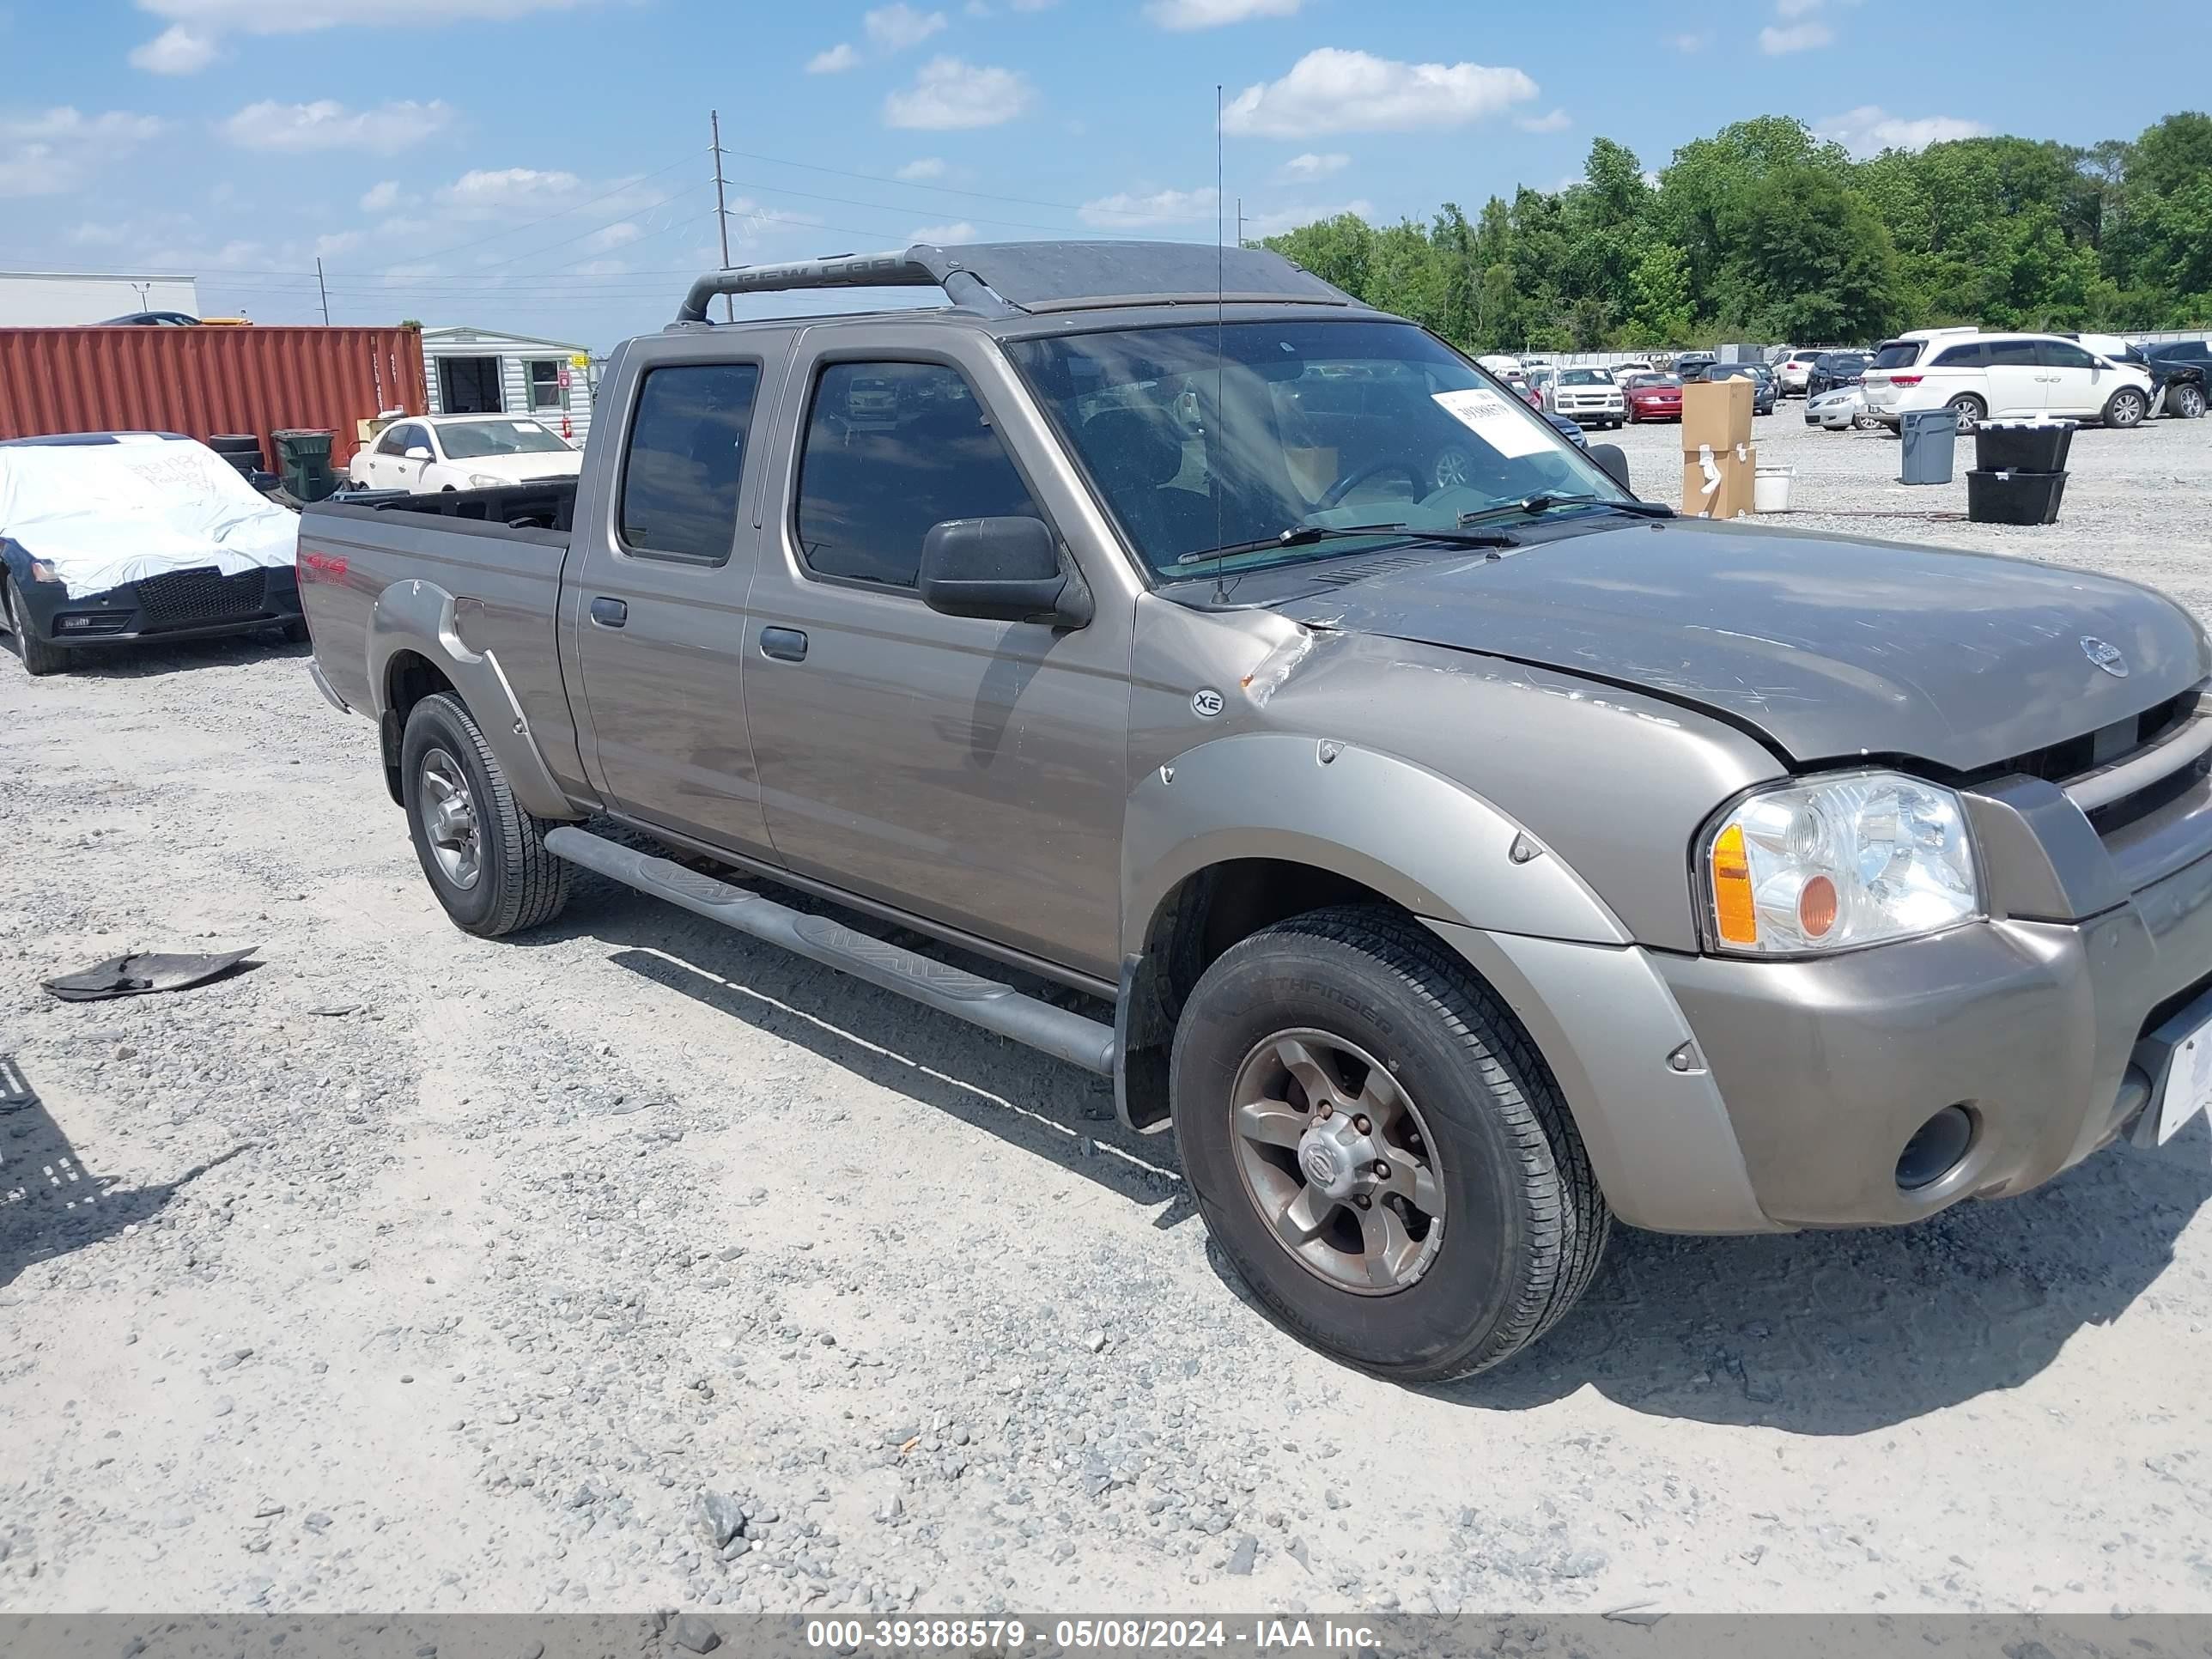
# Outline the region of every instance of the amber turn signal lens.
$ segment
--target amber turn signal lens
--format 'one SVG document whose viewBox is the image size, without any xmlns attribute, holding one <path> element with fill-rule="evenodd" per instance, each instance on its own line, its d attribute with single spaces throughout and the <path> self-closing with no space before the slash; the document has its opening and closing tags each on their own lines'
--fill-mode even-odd
<svg viewBox="0 0 2212 1659">
<path fill-rule="evenodd" d="M 1832 880 L 1825 875 L 1815 875 L 1805 883 L 1798 898 L 1797 909 L 1800 926 L 1808 939 L 1824 938 L 1834 925 L 1838 916 L 1838 901 L 1836 889 Z"/>
<path fill-rule="evenodd" d="M 1711 870 L 1718 933 L 1723 942 L 1738 945 L 1756 944 L 1758 934 L 1756 914 L 1742 829 L 1731 823 L 1715 840 L 1711 857 Z"/>
</svg>

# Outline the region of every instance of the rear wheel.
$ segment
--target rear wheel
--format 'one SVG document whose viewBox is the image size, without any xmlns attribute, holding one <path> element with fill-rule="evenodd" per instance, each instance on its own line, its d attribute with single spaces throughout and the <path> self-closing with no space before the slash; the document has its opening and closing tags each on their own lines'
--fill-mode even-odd
<svg viewBox="0 0 2212 1659">
<path fill-rule="evenodd" d="M 0 592 L 0 609 L 4 609 L 6 625 L 15 640 L 18 654 L 27 674 L 41 678 L 61 671 L 69 663 L 66 649 L 39 636 L 30 618 L 28 608 L 15 577 L 10 574 Z"/>
<path fill-rule="evenodd" d="M 408 716 L 401 746 L 402 794 L 418 860 L 438 900 L 458 927 L 482 937 L 500 937 L 541 924 L 560 913 L 568 896 L 570 866 L 544 849 L 544 836 L 554 826 L 517 805 L 496 761 L 466 708 L 453 696 L 440 694 L 420 701 Z"/>
<path fill-rule="evenodd" d="M 2102 416 L 2103 423 L 2109 428 L 2127 430 L 2141 424 L 2148 415 L 2148 402 L 2142 392 L 2132 387 L 2124 387 L 2113 392 L 2106 405 Z"/>
<path fill-rule="evenodd" d="M 2175 386 L 2170 391 L 2167 401 L 2171 412 L 2179 419 L 2197 419 L 2206 415 L 2207 398 L 2204 387 L 2193 385 Z"/>
<path fill-rule="evenodd" d="M 1581 1142 L 1545 1061 L 1508 1009 L 1467 965 L 1419 923 L 1391 910 L 1359 907 L 1314 912 L 1279 923 L 1234 945 L 1209 967 L 1188 1000 L 1176 1031 L 1170 1085 L 1178 1148 L 1198 1206 L 1213 1238 L 1273 1316 L 1301 1339 L 1353 1364 L 1410 1383 L 1440 1380 L 1495 1365 L 1541 1334 L 1587 1287 L 1601 1256 L 1610 1220 Z"/>
<path fill-rule="evenodd" d="M 1970 393 L 1960 393 L 1949 400 L 1946 406 L 1956 416 L 1958 429 L 1962 432 L 1969 431 L 1987 417 L 1987 407 L 1979 397 Z"/>
</svg>

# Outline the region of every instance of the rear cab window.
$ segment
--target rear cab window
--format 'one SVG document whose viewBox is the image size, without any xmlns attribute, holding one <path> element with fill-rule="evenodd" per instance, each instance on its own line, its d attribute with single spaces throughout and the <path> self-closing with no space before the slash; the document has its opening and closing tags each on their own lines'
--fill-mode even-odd
<svg viewBox="0 0 2212 1659">
<path fill-rule="evenodd" d="M 617 511 L 617 536 L 623 551 L 635 556 L 719 565 L 728 561 L 734 538 L 738 489 L 761 370 L 757 362 L 663 365 L 645 371 L 623 459 Z"/>
</svg>

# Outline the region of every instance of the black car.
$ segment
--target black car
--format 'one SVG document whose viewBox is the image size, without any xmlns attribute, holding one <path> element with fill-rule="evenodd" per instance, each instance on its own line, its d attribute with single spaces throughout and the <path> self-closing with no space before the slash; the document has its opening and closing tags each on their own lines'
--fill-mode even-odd
<svg viewBox="0 0 2212 1659">
<path fill-rule="evenodd" d="M 2141 364 L 2153 377 L 2154 405 L 2169 416 L 2188 418 L 2201 418 L 2208 410 L 2208 382 L 2212 382 L 2212 342 L 2202 339 L 2150 345 L 2141 349 Z M 2161 406 L 2157 401 L 2161 392 L 2165 397 Z"/>
<path fill-rule="evenodd" d="M 1700 378 L 1708 383 L 1717 383 L 1730 379 L 1741 378 L 1749 380 L 1754 386 L 1753 412 L 1756 416 L 1772 413 L 1778 393 L 1777 379 L 1765 365 L 1742 362 L 1725 363 L 1714 362 L 1706 367 Z"/>
<path fill-rule="evenodd" d="M 1825 351 L 1816 357 L 1808 372 L 1806 390 L 1808 400 L 1828 391 L 1862 383 L 1865 369 L 1871 361 L 1871 354 L 1855 350 Z"/>
<path fill-rule="evenodd" d="M 1684 354 L 1675 359 L 1671 371 L 1686 385 L 1705 378 L 1706 373 L 1717 361 L 1712 353 L 1691 352 Z"/>
<path fill-rule="evenodd" d="M 143 311 L 104 319 L 99 325 L 177 326 L 201 326 L 201 319 L 190 314 L 173 311 Z"/>
</svg>

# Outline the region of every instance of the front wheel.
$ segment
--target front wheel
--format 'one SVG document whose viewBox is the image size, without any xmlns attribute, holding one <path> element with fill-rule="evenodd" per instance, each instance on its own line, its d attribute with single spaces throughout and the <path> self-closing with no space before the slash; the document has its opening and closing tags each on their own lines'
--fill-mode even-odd
<svg viewBox="0 0 2212 1659">
<path fill-rule="evenodd" d="M 2132 387 L 2123 387 L 2113 393 L 2106 404 L 2102 417 L 2104 425 L 2117 429 L 2128 429 L 2140 425 L 2148 416 L 2148 402 L 2142 392 Z"/>
<path fill-rule="evenodd" d="M 554 826 L 515 803 L 506 780 L 472 716 L 457 697 L 440 693 L 420 701 L 408 715 L 401 745 L 402 794 L 418 860 L 439 902 L 457 926 L 480 937 L 501 937 L 544 923 L 560 913 L 568 896 L 570 866 L 545 849 L 543 837 Z"/>
<path fill-rule="evenodd" d="M 4 611 L 4 621 L 15 642 L 18 653 L 27 675 L 42 678 L 59 672 L 68 665 L 67 650 L 38 635 L 30 619 L 27 605 L 13 574 L 9 575 L 0 593 L 0 611 Z"/>
<path fill-rule="evenodd" d="M 1407 1383 L 1439 1381 L 1495 1365 L 1541 1335 L 1588 1287 L 1607 1239 L 1610 1218 L 1581 1141 L 1546 1062 L 1508 1008 L 1463 962 L 1413 919 L 1380 908 L 1346 907 L 1291 918 L 1237 943 L 1209 966 L 1188 999 L 1177 1027 L 1170 1079 L 1173 1120 L 1182 1164 L 1211 1236 L 1271 1315 L 1300 1339 L 1354 1365 Z"/>
</svg>

